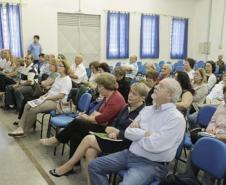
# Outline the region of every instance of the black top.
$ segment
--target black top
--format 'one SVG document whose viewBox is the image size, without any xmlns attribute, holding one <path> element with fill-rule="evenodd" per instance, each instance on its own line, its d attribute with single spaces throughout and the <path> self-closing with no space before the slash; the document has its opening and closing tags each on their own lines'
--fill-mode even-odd
<svg viewBox="0 0 226 185">
<path fill-rule="evenodd" d="M 155 87 L 154 85 L 150 90 L 145 100 L 146 106 L 154 105 L 153 104 L 153 98 L 151 97 L 154 91 Z"/>
<path fill-rule="evenodd" d="M 141 106 L 134 110 L 130 112 L 129 111 L 129 106 L 127 105 L 118 115 L 114 120 L 112 124 L 112 126 L 118 129 L 119 129 L 120 133 L 119 131 L 119 138 L 123 138 L 124 140 L 124 134 L 125 130 L 132 122 L 138 115 L 141 109 L 143 109 L 144 105 L 143 103 Z"/>
<path fill-rule="evenodd" d="M 128 99 L 128 95 L 130 90 L 130 83 L 129 79 L 128 79 L 124 77 L 125 78 L 120 79 L 122 80 L 117 81 L 118 83 L 118 87 L 119 85 L 118 90 L 122 95 L 127 103 Z"/>
</svg>

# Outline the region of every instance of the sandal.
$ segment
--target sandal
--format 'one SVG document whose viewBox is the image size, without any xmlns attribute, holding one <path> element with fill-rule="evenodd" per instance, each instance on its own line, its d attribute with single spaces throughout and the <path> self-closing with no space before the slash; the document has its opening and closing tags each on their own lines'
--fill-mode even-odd
<svg viewBox="0 0 226 185">
<path fill-rule="evenodd" d="M 61 175 L 60 175 L 56 173 L 56 169 L 51 169 L 53 170 L 49 170 L 49 173 L 54 176 L 56 177 L 67 176 L 74 173 L 73 169 Z"/>
</svg>

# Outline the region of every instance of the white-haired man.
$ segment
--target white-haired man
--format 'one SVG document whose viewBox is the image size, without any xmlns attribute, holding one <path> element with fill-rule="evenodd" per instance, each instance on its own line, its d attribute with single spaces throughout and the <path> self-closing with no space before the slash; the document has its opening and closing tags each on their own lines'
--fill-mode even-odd
<svg viewBox="0 0 226 185">
<path fill-rule="evenodd" d="M 161 81 L 156 87 L 152 96 L 155 103 L 153 106 L 146 106 L 126 130 L 125 133 L 125 137 L 133 141 L 129 149 L 106 156 L 98 158 L 90 163 L 88 168 L 89 172 L 91 185 L 104 185 L 108 184 L 107 174 L 115 173 L 120 170 L 127 170 L 120 185 L 145 185 L 150 183 L 154 179 L 160 179 L 168 173 L 167 163 L 175 158 L 176 151 L 183 138 L 185 129 L 185 120 L 183 116 L 176 108 L 175 103 L 178 99 L 182 91 L 178 82 L 174 79 L 166 78 Z"/>
<path fill-rule="evenodd" d="M 83 56 L 81 55 L 77 55 L 75 58 L 74 64 L 72 64 L 71 68 L 72 70 L 72 74 L 71 72 L 70 76 L 73 82 L 73 85 L 76 86 L 78 84 L 85 82 L 87 82 L 88 78 L 87 76 L 86 69 L 83 63 Z"/>
</svg>

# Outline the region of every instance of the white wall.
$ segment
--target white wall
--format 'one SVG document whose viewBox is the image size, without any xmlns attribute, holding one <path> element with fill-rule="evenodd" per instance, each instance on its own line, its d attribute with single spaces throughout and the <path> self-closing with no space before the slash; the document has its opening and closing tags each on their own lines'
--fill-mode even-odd
<svg viewBox="0 0 226 185">
<path fill-rule="evenodd" d="M 106 10 L 128 11 L 131 13 L 130 18 L 130 55 L 135 54 L 139 56 L 140 19 L 140 15 L 142 12 L 147 13 L 152 13 L 161 14 L 160 21 L 160 59 L 156 60 L 170 60 L 170 46 L 171 16 L 185 17 L 189 18 L 189 42 L 188 55 L 193 55 L 193 48 L 194 44 L 192 39 L 195 32 L 193 28 L 193 23 L 194 11 L 197 1 L 198 0 L 126 0 L 81 0 L 81 9 L 82 13 L 101 15 L 101 61 L 106 61 L 106 55 L 105 57 L 106 49 Z M 24 46 L 25 52 L 34 34 L 39 34 L 41 39 L 40 40 L 45 53 L 51 53 L 56 54 L 58 49 L 57 46 L 57 12 L 77 12 L 79 8 L 79 0 L 22 0 L 22 22 Z M 109 60 L 110 64 L 116 61 L 110 61 Z"/>
<path fill-rule="evenodd" d="M 199 59 L 210 60 L 216 60 L 219 54 L 223 54 L 226 59 L 226 17 L 224 17 L 224 21 L 223 21 L 223 17 L 224 1 L 226 0 L 213 0 L 212 3 L 212 12 L 210 15 L 210 23 L 209 38 L 208 35 L 208 28 L 209 12 L 209 8 L 211 1 L 212 0 L 199 0 L 197 3 L 195 17 L 194 15 L 195 25 L 194 23 L 195 30 L 193 47 L 195 52 L 194 53 L 194 57 Z M 198 47 L 199 43 L 203 42 L 207 42 L 209 39 L 210 45 L 210 51 L 209 55 L 205 55 L 200 53 Z M 224 23 L 223 30 L 223 37 L 221 40 L 222 20 Z"/>
</svg>

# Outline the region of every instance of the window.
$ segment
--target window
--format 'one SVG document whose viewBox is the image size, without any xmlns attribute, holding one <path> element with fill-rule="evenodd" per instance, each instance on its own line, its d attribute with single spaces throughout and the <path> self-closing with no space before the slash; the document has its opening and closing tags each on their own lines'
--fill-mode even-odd
<svg viewBox="0 0 226 185">
<path fill-rule="evenodd" d="M 143 15 L 142 13 L 141 20 L 141 30 L 140 35 L 141 33 L 140 40 L 140 58 L 158 58 L 159 56 L 159 16 L 157 15 Z"/>
<path fill-rule="evenodd" d="M 177 18 L 173 18 L 172 21 L 172 25 L 171 42 L 171 59 L 183 59 L 187 57 L 187 49 L 188 31 L 188 19 Z"/>
<path fill-rule="evenodd" d="M 20 21 L 20 9 L 19 5 L 11 5 L 7 4 L 3 6 L 1 3 L 0 5 L 0 49 L 10 49 L 11 53 L 15 56 L 20 57 L 23 55 L 22 48 L 21 34 Z"/>
<path fill-rule="evenodd" d="M 108 12 L 107 19 L 107 51 L 106 56 L 107 54 L 107 59 L 111 59 L 128 58 L 129 54 L 129 13 L 120 13 Z"/>
</svg>

